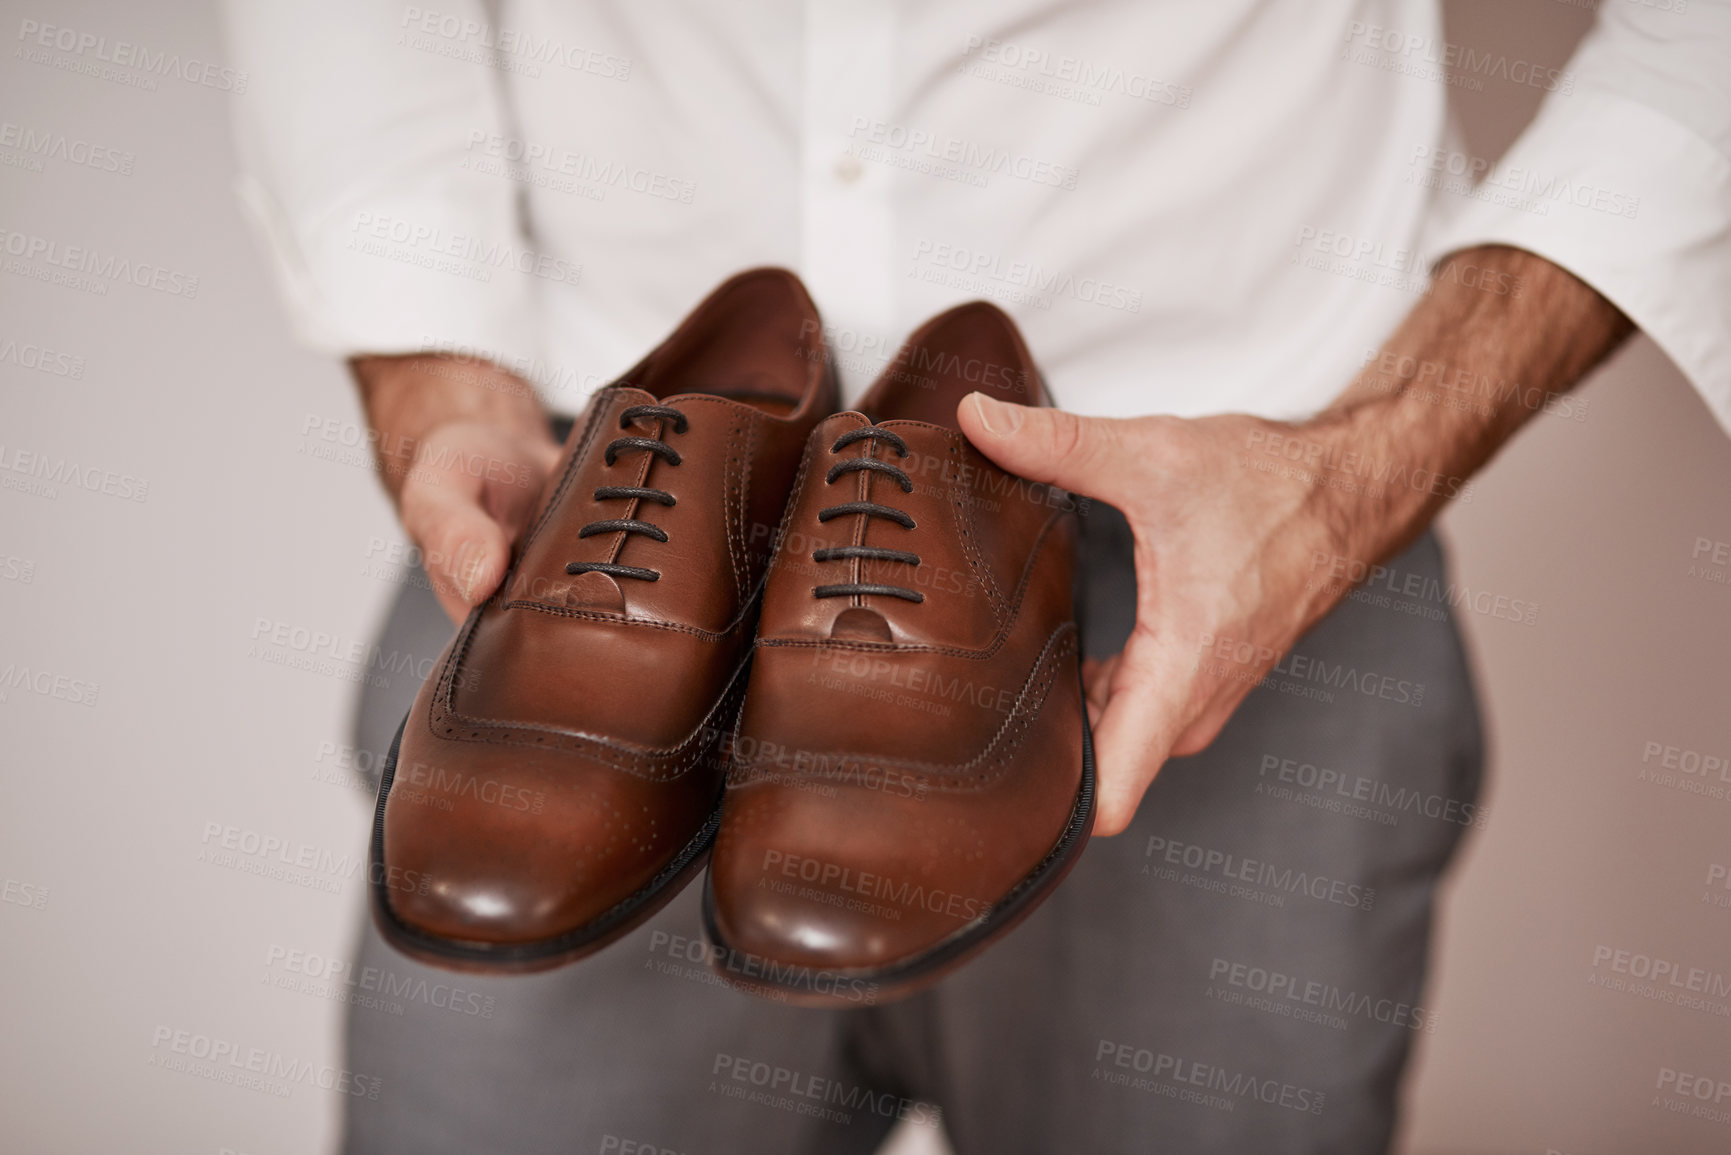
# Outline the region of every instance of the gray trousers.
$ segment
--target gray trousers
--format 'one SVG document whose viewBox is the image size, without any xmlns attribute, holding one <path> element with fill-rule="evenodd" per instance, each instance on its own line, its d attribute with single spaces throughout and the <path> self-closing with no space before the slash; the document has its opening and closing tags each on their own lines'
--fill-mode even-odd
<svg viewBox="0 0 1731 1155">
<path fill-rule="evenodd" d="M 398 998 L 348 1008 L 348 1068 L 382 1080 L 377 1100 L 349 1100 L 345 1149 L 353 1155 L 584 1152 L 653 1155 L 870 1152 L 900 1117 L 944 1128 L 957 1154 L 1164 1152 L 1248 1154 L 1384 1151 L 1393 1131 L 1399 1078 L 1416 1034 L 1439 1026 L 1424 1004 L 1423 983 L 1437 880 L 1476 813 L 1482 758 L 1480 724 L 1437 542 L 1428 535 L 1318 625 L 1247 699 L 1209 750 L 1165 766 L 1124 836 L 1092 841 L 1069 880 L 1020 929 L 927 993 L 893 1005 L 834 1011 L 796 1009 L 727 989 L 707 969 L 695 884 L 650 923 L 592 958 L 545 975 L 511 978 L 456 977 L 411 963 L 364 930 L 355 969 Z M 1086 521 L 1083 621 L 1089 652 L 1105 656 L 1127 637 L 1135 598 L 1127 527 L 1115 511 L 1099 506 Z M 428 591 L 407 588 L 385 626 L 385 652 L 435 653 L 452 630 Z M 360 698 L 357 745 L 384 752 L 416 688 L 397 677 Z M 1201 660 L 1237 668 L 1228 642 Z"/>
</svg>

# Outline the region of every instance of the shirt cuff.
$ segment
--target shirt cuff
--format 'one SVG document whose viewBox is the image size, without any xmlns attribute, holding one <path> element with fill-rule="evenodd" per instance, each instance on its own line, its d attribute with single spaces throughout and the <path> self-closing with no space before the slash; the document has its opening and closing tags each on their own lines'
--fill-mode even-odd
<svg viewBox="0 0 1731 1155">
<path fill-rule="evenodd" d="M 1727 434 L 1731 434 L 1731 326 L 1725 322 L 1731 303 L 1731 161 L 1684 125 L 1644 104 L 1611 93 L 1587 90 L 1547 101 L 1532 125 L 1467 198 L 1462 209 L 1442 224 L 1429 247 L 1438 258 L 1475 245 L 1502 244 L 1532 252 L 1571 272 L 1615 304 L 1666 353 L 1698 390 Z M 1456 178 L 1439 171 L 1430 175 L 1442 183 Z"/>
<path fill-rule="evenodd" d="M 313 349 L 341 358 L 440 351 L 492 361 L 516 371 L 541 363 L 536 277 L 577 282 L 581 266 L 528 249 L 518 237 L 482 237 L 475 232 L 474 222 L 486 216 L 449 199 L 449 190 L 434 190 L 425 198 L 367 198 L 366 207 L 332 215 L 298 234 L 265 184 L 246 172 L 236 178 L 237 196 L 263 245 L 296 336 Z"/>
</svg>

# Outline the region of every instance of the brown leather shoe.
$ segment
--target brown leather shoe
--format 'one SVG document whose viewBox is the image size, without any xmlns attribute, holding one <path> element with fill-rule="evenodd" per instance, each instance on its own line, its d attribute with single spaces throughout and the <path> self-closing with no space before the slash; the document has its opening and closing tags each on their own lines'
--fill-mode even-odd
<svg viewBox="0 0 1731 1155">
<path fill-rule="evenodd" d="M 471 614 L 422 688 L 384 768 L 371 853 L 371 908 L 387 941 L 421 960 L 457 969 L 527 971 L 555 966 L 599 949 L 655 913 L 699 870 L 715 829 L 724 773 L 723 744 L 741 701 L 772 531 L 780 520 L 808 434 L 837 403 L 815 306 L 794 274 L 761 268 L 726 281 L 641 363 L 594 397 L 572 433 L 499 593 Z"/>
<path fill-rule="evenodd" d="M 1041 902 L 1077 860 L 1093 826 L 1094 777 L 1072 608 L 1076 505 L 1068 494 L 1009 475 L 976 451 L 955 426 L 956 405 L 973 389 L 1028 406 L 1047 404 L 1036 366 L 1011 320 L 996 307 L 978 301 L 944 313 L 918 330 L 855 411 L 829 417 L 814 431 L 773 562 L 705 896 L 705 916 L 720 971 L 739 985 L 812 1006 L 896 998 L 928 984 L 1007 931 Z"/>
</svg>

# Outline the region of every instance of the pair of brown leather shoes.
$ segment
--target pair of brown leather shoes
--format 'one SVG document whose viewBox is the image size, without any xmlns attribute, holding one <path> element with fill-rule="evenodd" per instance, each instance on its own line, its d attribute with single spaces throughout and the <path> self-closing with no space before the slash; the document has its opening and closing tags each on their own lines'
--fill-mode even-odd
<svg viewBox="0 0 1731 1155">
<path fill-rule="evenodd" d="M 1017 923 L 1073 866 L 1092 826 L 1093 774 L 1071 605 L 1075 526 L 1070 496 L 1008 475 L 976 451 L 955 427 L 956 404 L 974 389 L 1027 406 L 1046 404 L 1038 372 L 1012 321 L 989 303 L 964 304 L 923 325 L 853 411 L 834 413 L 837 397 L 816 307 L 793 273 L 760 268 L 727 280 L 639 365 L 596 395 L 573 431 L 499 592 L 464 623 L 407 715 L 383 774 L 369 868 L 373 913 L 386 938 L 408 954 L 449 968 L 523 972 L 543 969 L 593 953 L 653 915 L 712 857 L 703 907 L 717 968 L 735 983 L 810 1004 L 895 998 L 936 978 Z"/>
</svg>

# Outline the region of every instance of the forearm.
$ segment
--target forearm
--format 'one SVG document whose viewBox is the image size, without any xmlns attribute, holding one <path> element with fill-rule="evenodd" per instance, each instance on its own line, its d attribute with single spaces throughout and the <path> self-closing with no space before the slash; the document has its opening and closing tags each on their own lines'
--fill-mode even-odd
<svg viewBox="0 0 1731 1155">
<path fill-rule="evenodd" d="M 1301 427 L 1302 436 L 1320 446 L 1325 466 L 1360 484 L 1320 484 L 1313 500 L 1343 558 L 1370 563 L 1384 560 L 1413 540 L 1480 467 L 1523 425 L 1575 385 L 1632 332 L 1630 320 L 1593 289 L 1543 258 L 1512 248 L 1488 247 L 1459 252 L 1439 267 L 1433 287 L 1351 385 L 1322 413 Z"/>
<path fill-rule="evenodd" d="M 1354 383 L 1327 410 L 1305 423 L 1281 423 L 1234 413 L 1201 418 L 1086 419 L 1050 409 L 1023 410 L 976 394 L 957 411 L 966 436 L 1004 468 L 1117 506 L 1131 524 L 1137 579 L 1136 625 L 1120 653 L 1089 664 L 1086 676 L 1101 776 L 1097 833 L 1114 834 L 1128 826 L 1144 790 L 1168 756 L 1196 753 L 1213 741 L 1236 707 L 1289 649 L 1346 594 L 1346 581 L 1313 581 L 1319 557 L 1373 565 L 1415 537 L 1475 470 L 1552 395 L 1566 391 L 1628 334 L 1630 323 L 1591 289 L 1537 256 L 1501 248 L 1464 251 L 1439 270 L 1437 282 Z M 1489 379 L 1490 390 L 1459 387 Z M 1350 564 L 1329 573 L 1359 576 Z"/>
</svg>

